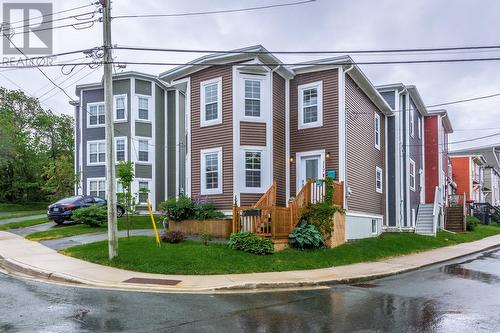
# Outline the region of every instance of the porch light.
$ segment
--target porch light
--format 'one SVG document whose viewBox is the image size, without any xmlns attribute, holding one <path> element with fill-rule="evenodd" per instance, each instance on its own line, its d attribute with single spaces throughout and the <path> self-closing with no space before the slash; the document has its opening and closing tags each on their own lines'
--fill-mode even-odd
<svg viewBox="0 0 500 333">
<path fill-rule="evenodd" d="M 330 159 L 330 155 L 331 156 L 329 151 L 328 153 L 327 151 L 326 155 L 326 159 Z"/>
<path fill-rule="evenodd" d="M 290 163 L 294 163 L 294 159 L 291 155 L 290 159 Z"/>
</svg>

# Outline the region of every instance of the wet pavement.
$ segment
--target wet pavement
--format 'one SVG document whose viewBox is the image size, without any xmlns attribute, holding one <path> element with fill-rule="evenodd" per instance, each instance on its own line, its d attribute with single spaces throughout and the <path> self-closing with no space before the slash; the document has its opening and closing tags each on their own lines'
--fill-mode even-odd
<svg viewBox="0 0 500 333">
<path fill-rule="evenodd" d="M 0 274 L 0 332 L 221 332 L 356 332 L 500 332 L 500 249 L 405 274 L 353 285 L 342 285 L 324 289 L 280 292 L 206 295 L 141 293 L 96 290 L 53 285 L 16 278 Z"/>
</svg>

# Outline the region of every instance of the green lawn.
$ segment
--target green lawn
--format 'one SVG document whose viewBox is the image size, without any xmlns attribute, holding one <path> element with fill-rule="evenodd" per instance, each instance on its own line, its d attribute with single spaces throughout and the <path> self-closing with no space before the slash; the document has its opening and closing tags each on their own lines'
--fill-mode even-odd
<svg viewBox="0 0 500 333">
<path fill-rule="evenodd" d="M 36 211 L 41 210 L 46 211 L 49 204 L 44 202 L 34 202 L 32 203 L 0 203 L 0 212 L 19 212 Z"/>
<path fill-rule="evenodd" d="M 16 222 L 0 225 L 0 231 L 5 230 L 15 229 L 27 227 L 35 225 L 49 222 L 50 221 L 46 218 L 41 218 L 37 219 L 27 221 L 17 222 Z"/>
<path fill-rule="evenodd" d="M 163 243 L 159 249 L 151 237 L 132 237 L 128 239 L 122 237 L 119 241 L 119 256 L 111 261 L 107 259 L 108 253 L 107 242 L 98 242 L 65 249 L 59 252 L 78 258 L 100 264 L 117 267 L 129 270 L 153 273 L 176 274 L 214 274 L 264 272 L 313 269 L 377 260 L 384 258 L 407 254 L 476 240 L 493 235 L 500 234 L 500 227 L 494 226 L 479 226 L 475 231 L 461 234 L 453 234 L 440 232 L 437 237 L 430 237 L 422 236 L 411 233 L 395 233 L 385 234 L 380 237 L 362 240 L 343 245 L 334 249 L 326 249 L 303 251 L 292 249 L 284 250 L 268 256 L 259 256 L 229 249 L 225 244 L 212 244 L 205 246 L 198 242 L 186 241 L 179 244 L 169 244 Z"/>
<path fill-rule="evenodd" d="M 0 215 L 0 220 L 22 217 L 31 216 L 35 215 L 46 214 L 47 210 L 34 210 L 36 211 L 18 212 L 13 212 L 6 215 Z"/>
<path fill-rule="evenodd" d="M 49 230 L 32 233 L 27 235 L 25 238 L 36 241 L 60 238 L 84 234 L 90 233 L 103 232 L 107 232 L 107 224 L 99 227 L 91 227 L 87 225 L 79 224 L 75 225 L 56 227 Z M 152 224 L 149 216 L 130 216 L 130 229 L 153 229 Z M 126 217 L 118 218 L 118 230 L 126 230 L 127 228 Z M 157 228 L 163 229 L 160 217 L 155 217 L 157 224 Z"/>
</svg>

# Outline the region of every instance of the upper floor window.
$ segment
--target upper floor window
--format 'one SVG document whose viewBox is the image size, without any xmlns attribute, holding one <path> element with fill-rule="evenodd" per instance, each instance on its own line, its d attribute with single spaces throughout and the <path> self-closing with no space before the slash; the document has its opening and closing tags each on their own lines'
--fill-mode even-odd
<svg viewBox="0 0 500 333">
<path fill-rule="evenodd" d="M 105 124 L 105 115 L 104 104 L 103 102 L 99 102 L 97 103 L 91 103 L 87 104 L 88 112 L 88 124 L 87 122 L 88 127 L 96 127 L 101 126 Z"/>
<path fill-rule="evenodd" d="M 248 188 L 260 188 L 262 184 L 262 167 L 261 169 L 262 161 L 262 152 L 258 151 L 246 151 L 245 154 L 245 186 Z"/>
<path fill-rule="evenodd" d="M 413 139 L 414 136 L 415 126 L 414 121 L 415 115 L 415 111 L 414 109 L 410 104 L 409 127 L 410 125 L 410 134 Z"/>
<path fill-rule="evenodd" d="M 422 137 L 422 119 L 419 115 L 418 118 L 418 123 L 417 121 L 418 127 L 418 138 L 421 139 Z"/>
<path fill-rule="evenodd" d="M 103 141 L 88 141 L 88 160 L 87 164 L 91 165 L 92 164 L 104 164 L 106 159 L 105 146 L 105 142 Z"/>
<path fill-rule="evenodd" d="M 261 80 L 255 80 L 245 79 L 245 117 L 261 117 Z"/>
<path fill-rule="evenodd" d="M 126 161 L 126 157 L 127 149 L 126 151 L 127 143 L 127 139 L 125 138 L 117 138 L 115 139 L 116 143 L 115 149 L 116 151 L 116 160 L 117 162 L 122 161 Z"/>
<path fill-rule="evenodd" d="M 201 170 L 202 168 L 201 177 L 201 194 L 218 194 L 222 193 L 222 148 L 216 148 L 214 149 L 207 149 L 201 151 Z"/>
<path fill-rule="evenodd" d="M 383 193 L 383 172 L 381 168 L 380 167 L 376 167 L 376 192 L 379 193 Z"/>
<path fill-rule="evenodd" d="M 126 103 L 127 99 L 126 95 L 116 95 L 118 96 L 114 96 L 114 113 L 115 121 L 122 121 L 127 119 L 126 107 Z"/>
<path fill-rule="evenodd" d="M 146 96 L 138 96 L 138 119 L 141 120 L 149 120 L 150 101 L 150 97 Z"/>
<path fill-rule="evenodd" d="M 415 191 L 416 187 L 416 171 L 415 164 L 414 160 L 410 159 L 409 164 L 409 169 L 410 185 L 410 189 L 413 191 Z"/>
<path fill-rule="evenodd" d="M 89 179 L 89 187 L 88 192 L 90 196 L 105 198 L 106 190 L 105 192 L 106 185 L 106 181 L 103 179 Z"/>
<path fill-rule="evenodd" d="M 138 161 L 143 162 L 149 162 L 149 140 L 145 139 L 139 139 L 138 142 Z"/>
<path fill-rule="evenodd" d="M 298 95 L 299 98 L 298 103 L 298 129 L 314 127 L 319 127 L 323 125 L 322 90 L 322 81 L 312 83 L 303 85 L 298 87 L 299 92 Z"/>
<path fill-rule="evenodd" d="M 222 91 L 222 78 L 217 78 L 212 80 L 201 82 L 200 86 L 201 102 L 201 126 L 207 126 L 222 123 Z"/>
<path fill-rule="evenodd" d="M 377 113 L 375 113 L 374 116 L 374 126 L 375 144 L 375 148 L 379 149 L 380 150 L 381 129 L 381 127 L 380 120 L 381 122 L 380 115 Z"/>
</svg>

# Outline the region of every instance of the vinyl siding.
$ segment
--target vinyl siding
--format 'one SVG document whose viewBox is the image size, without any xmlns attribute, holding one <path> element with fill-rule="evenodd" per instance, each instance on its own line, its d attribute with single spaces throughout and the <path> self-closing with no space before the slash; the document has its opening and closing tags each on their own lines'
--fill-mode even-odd
<svg viewBox="0 0 500 333">
<path fill-rule="evenodd" d="M 414 111 L 414 137 L 411 136 L 411 128 L 409 128 L 409 142 L 408 157 L 412 159 L 415 163 L 415 189 L 414 191 L 410 189 L 410 213 L 413 208 L 416 211 L 420 202 L 420 193 L 423 188 L 421 189 L 419 169 L 423 169 L 423 158 L 422 139 L 418 137 L 418 119 L 422 119 L 422 116 L 416 108 L 410 96 L 410 104 Z M 409 165 L 408 167 L 408 175 L 409 173 Z M 424 126 L 423 121 L 422 122 L 422 126 Z M 410 127 L 410 122 L 408 122 L 408 123 Z M 410 183 L 407 185 L 410 186 Z M 411 213 L 410 216 L 411 219 Z"/>
<path fill-rule="evenodd" d="M 285 206 L 286 202 L 286 167 L 288 162 L 286 159 L 286 151 L 285 110 L 285 80 L 278 73 L 273 73 L 273 131 L 272 135 L 273 145 L 273 177 L 276 182 L 276 197 L 277 205 L 281 206 Z"/>
<path fill-rule="evenodd" d="M 217 209 L 231 209 L 233 200 L 233 147 L 232 86 L 232 70 L 231 66 L 222 66 L 209 68 L 199 71 L 191 76 L 191 144 L 192 192 L 193 197 L 201 192 L 200 150 L 205 149 L 222 147 L 223 187 L 223 193 L 219 195 L 208 195 L 209 201 L 214 203 Z M 200 127 L 200 82 L 207 80 L 212 79 L 222 77 L 222 114 L 223 120 L 221 124 L 205 127 Z"/>
<path fill-rule="evenodd" d="M 240 145 L 245 146 L 266 146 L 266 123 L 258 122 L 252 122 L 240 121 Z"/>
<path fill-rule="evenodd" d="M 296 163 L 300 162 L 296 160 L 296 153 L 323 149 L 331 154 L 331 157 L 325 161 L 326 166 L 326 170 L 334 170 L 338 172 L 339 164 L 338 153 L 339 149 L 338 140 L 338 117 L 339 113 L 338 98 L 338 69 L 321 71 L 296 75 L 294 79 L 290 81 L 290 156 L 295 158 L 294 164 L 290 166 L 290 193 L 293 197 L 296 193 Z M 314 128 L 302 129 L 298 130 L 298 86 L 309 83 L 317 82 L 322 80 L 323 86 L 323 126 Z"/>
<path fill-rule="evenodd" d="M 351 194 L 347 201 L 348 210 L 372 214 L 385 215 L 385 196 L 386 192 L 385 185 L 385 117 L 365 94 L 347 74 L 346 76 L 346 184 L 351 190 Z M 381 140 L 380 150 L 375 148 L 374 124 L 374 113 L 379 113 L 381 120 Z M 383 171 L 383 193 L 376 193 L 376 168 L 378 165 Z"/>
</svg>

